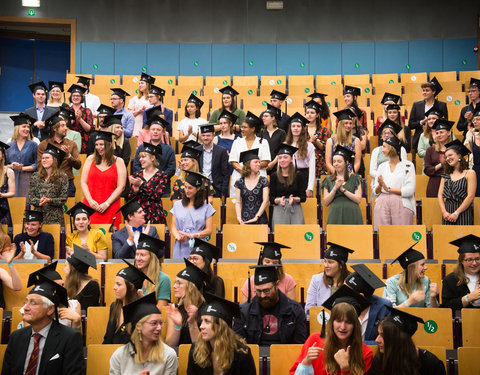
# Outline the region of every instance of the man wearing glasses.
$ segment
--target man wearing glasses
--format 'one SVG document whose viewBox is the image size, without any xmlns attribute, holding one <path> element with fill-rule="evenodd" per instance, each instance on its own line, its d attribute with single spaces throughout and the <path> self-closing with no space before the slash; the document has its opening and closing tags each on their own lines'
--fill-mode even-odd
<svg viewBox="0 0 480 375">
<path fill-rule="evenodd" d="M 132 136 L 134 127 L 135 120 L 133 115 L 128 111 L 124 108 L 125 104 L 125 97 L 130 95 L 127 92 L 120 88 L 111 88 L 112 92 L 110 100 L 112 106 L 115 110 L 115 115 L 122 115 L 122 123 L 124 131 L 124 137 L 128 139 Z"/>
</svg>

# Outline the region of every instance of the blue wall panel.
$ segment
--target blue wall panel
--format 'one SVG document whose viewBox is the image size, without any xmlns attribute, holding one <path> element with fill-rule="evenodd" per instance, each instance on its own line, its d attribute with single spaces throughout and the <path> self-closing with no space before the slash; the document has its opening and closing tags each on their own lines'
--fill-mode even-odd
<svg viewBox="0 0 480 375">
<path fill-rule="evenodd" d="M 397 72 L 398 73 L 407 73 L 406 65 L 408 64 L 408 42 L 404 41 L 398 42 L 379 42 L 375 43 L 375 74 L 385 74 Z"/>
<path fill-rule="evenodd" d="M 212 76 L 221 76 L 228 75 L 232 76 L 237 75 L 244 75 L 244 68 L 243 64 L 244 58 L 244 44 L 212 44 Z"/>
<path fill-rule="evenodd" d="M 449 71 L 453 70 L 457 71 L 462 70 L 477 70 L 477 53 L 473 52 L 473 48 L 477 43 L 476 39 L 472 38 L 467 39 L 453 39 L 443 41 L 443 67 L 445 71 Z"/>
<path fill-rule="evenodd" d="M 342 58 L 341 43 L 315 43 L 313 44 L 309 44 L 309 74 L 316 75 L 326 75 L 341 74 L 341 66 Z"/>
<path fill-rule="evenodd" d="M 277 75 L 309 75 L 309 46 L 306 44 L 277 44 Z"/>
<path fill-rule="evenodd" d="M 83 42 L 82 45 L 81 68 L 81 72 L 85 74 L 107 74 L 105 75 L 113 74 L 114 70 L 114 43 L 92 42 Z"/>
<path fill-rule="evenodd" d="M 212 44 L 180 44 L 180 75 L 193 76 L 212 75 Z"/>
<path fill-rule="evenodd" d="M 179 65 L 180 67 L 179 51 L 180 47 L 179 44 L 171 44 L 149 43 L 147 46 L 147 71 L 149 74 L 162 76 L 179 75 Z"/>
<path fill-rule="evenodd" d="M 408 72 L 443 71 L 443 60 L 442 62 L 443 54 L 442 52 L 443 48 L 442 40 L 418 40 L 409 42 L 409 63 L 412 68 Z"/>
<path fill-rule="evenodd" d="M 245 44 L 244 65 L 245 76 L 277 75 L 276 58 L 276 44 Z"/>
<path fill-rule="evenodd" d="M 366 42 L 362 43 L 342 43 L 342 74 L 370 74 L 375 71 L 375 55 L 374 57 L 375 50 L 373 42 Z"/>
<path fill-rule="evenodd" d="M 131 75 L 140 74 L 142 70 L 142 67 L 146 66 L 147 60 L 147 47 L 146 43 L 115 43 L 115 55 L 114 74 L 126 74 Z"/>
</svg>

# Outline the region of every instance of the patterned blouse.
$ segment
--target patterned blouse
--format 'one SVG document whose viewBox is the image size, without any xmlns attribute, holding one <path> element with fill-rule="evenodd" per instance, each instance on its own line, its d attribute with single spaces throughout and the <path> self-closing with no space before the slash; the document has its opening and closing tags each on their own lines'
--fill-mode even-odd
<svg viewBox="0 0 480 375">
<path fill-rule="evenodd" d="M 80 133 L 82 141 L 81 145 L 81 149 L 80 153 L 85 154 L 87 149 L 88 141 L 89 137 L 89 133 L 94 130 L 92 113 L 89 108 L 79 107 L 82 114 L 81 118 L 88 124 L 92 127 L 89 132 L 86 132 L 80 123 L 75 117 L 74 123 L 72 120 L 70 127 L 71 130 L 74 130 Z M 70 109 L 74 110 L 72 105 Z"/>
<path fill-rule="evenodd" d="M 179 200 L 183 198 L 184 192 L 184 181 L 182 181 L 179 177 L 177 180 L 176 178 L 173 188 L 173 192 L 171 198 L 171 200 Z M 205 180 L 204 183 L 204 189 L 208 192 L 207 195 L 212 197 L 215 193 L 215 191 L 212 185 L 213 184 L 210 184 L 209 180 Z"/>
<path fill-rule="evenodd" d="M 315 133 L 316 139 L 321 141 L 324 145 L 324 149 L 321 150 L 315 146 L 316 171 L 316 178 L 320 178 L 321 175 L 326 175 L 327 171 L 325 158 L 325 146 L 327 141 L 330 136 L 328 131 L 326 127 L 322 126 Z"/>
</svg>

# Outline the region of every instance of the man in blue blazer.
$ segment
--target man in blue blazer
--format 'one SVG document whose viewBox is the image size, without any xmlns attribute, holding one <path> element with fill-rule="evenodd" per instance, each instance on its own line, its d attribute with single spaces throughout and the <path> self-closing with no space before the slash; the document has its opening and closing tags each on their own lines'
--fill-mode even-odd
<svg viewBox="0 0 480 375">
<path fill-rule="evenodd" d="M 33 97 L 35 101 L 35 106 L 28 108 L 23 112 L 36 120 L 32 126 L 32 133 L 34 137 L 36 137 L 42 141 L 50 137 L 49 129 L 45 127 L 45 120 L 49 118 L 54 115 L 58 110 L 47 106 L 46 105 L 46 98 L 47 88 L 43 81 L 32 84 L 28 86 L 32 92 Z"/>
</svg>

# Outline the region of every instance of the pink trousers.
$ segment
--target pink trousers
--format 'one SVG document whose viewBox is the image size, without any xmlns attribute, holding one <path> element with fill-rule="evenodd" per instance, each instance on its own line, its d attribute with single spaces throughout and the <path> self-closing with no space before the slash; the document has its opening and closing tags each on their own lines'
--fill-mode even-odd
<svg viewBox="0 0 480 375">
<path fill-rule="evenodd" d="M 373 217 L 374 221 L 374 230 L 377 231 L 380 225 L 413 225 L 413 211 L 403 206 L 402 197 L 398 195 L 382 193 L 375 201 L 374 213 Z"/>
</svg>

